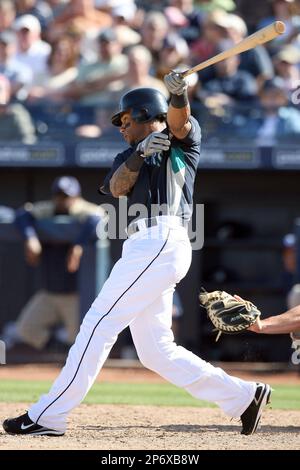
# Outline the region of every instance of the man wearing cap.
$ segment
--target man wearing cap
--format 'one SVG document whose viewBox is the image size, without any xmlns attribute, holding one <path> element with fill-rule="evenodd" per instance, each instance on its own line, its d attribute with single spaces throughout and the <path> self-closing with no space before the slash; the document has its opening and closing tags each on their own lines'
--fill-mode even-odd
<svg viewBox="0 0 300 470">
<path fill-rule="evenodd" d="M 31 68 L 33 75 L 33 81 L 38 80 L 39 75 L 46 72 L 47 64 L 47 60 L 51 50 L 51 48 L 49 44 L 41 40 L 41 26 L 38 19 L 32 15 L 27 14 L 19 17 L 14 23 L 13 28 L 16 33 L 17 39 L 17 52 L 15 56 L 16 63 L 25 65 Z"/>
<path fill-rule="evenodd" d="M 77 78 L 68 88 L 64 95 L 68 98 L 79 99 L 81 104 L 90 105 L 94 105 L 103 99 L 103 92 L 108 93 L 120 89 L 123 83 L 118 80 L 128 72 L 128 59 L 126 55 L 122 53 L 122 46 L 117 37 L 116 33 L 113 29 L 109 28 L 102 31 L 97 38 L 98 46 L 98 58 L 96 62 L 89 64 L 83 64 L 79 69 Z M 106 95 L 108 101 L 108 95 Z"/>
<path fill-rule="evenodd" d="M 261 45 L 259 45 L 247 51 L 240 55 L 240 59 L 239 70 L 246 71 L 255 77 L 259 86 L 267 79 L 273 78 L 274 72 L 271 59 L 265 47 Z M 233 14 L 225 14 L 225 18 L 224 27 L 226 30 L 230 39 L 236 44 L 242 41 L 248 34 L 246 23 L 240 16 Z"/>
<path fill-rule="evenodd" d="M 298 48 L 290 44 L 285 46 L 275 55 L 273 59 L 276 71 L 278 76 L 282 78 L 284 85 L 285 89 L 291 94 L 298 88 L 300 81 L 300 72 L 299 68 L 300 58 L 300 52 Z"/>
<path fill-rule="evenodd" d="M 235 55 L 214 65 L 214 69 L 216 74 L 215 78 L 206 82 L 201 89 L 200 94 L 207 99 L 208 103 L 210 98 L 216 103 L 216 107 L 223 103 L 237 104 L 242 103 L 252 104 L 256 98 L 257 92 L 257 85 L 253 76 L 248 72 L 238 70 L 240 60 L 239 56 Z M 217 47 L 217 53 L 223 52 L 233 46 L 233 42 L 230 40 L 225 40 Z"/>
<path fill-rule="evenodd" d="M 42 201 L 34 203 L 26 203 L 23 208 L 19 209 L 16 214 L 16 224 L 24 241 L 24 249 L 26 262 L 32 267 L 41 266 L 42 289 L 35 293 L 23 309 L 17 321 L 17 333 L 21 341 L 39 350 L 45 347 L 51 336 L 51 330 L 60 324 L 65 326 L 67 337 L 66 343 L 70 345 L 74 340 L 78 331 L 79 321 L 79 314 L 77 288 L 77 272 L 79 267 L 84 245 L 96 237 L 96 226 L 104 213 L 101 207 L 88 202 L 82 198 L 80 184 L 76 178 L 69 176 L 64 176 L 56 178 L 52 185 L 52 199 L 48 201 Z M 35 228 L 35 221 L 52 218 L 58 215 L 68 215 L 83 224 L 73 243 L 68 244 L 56 243 L 41 243 Z"/>
</svg>

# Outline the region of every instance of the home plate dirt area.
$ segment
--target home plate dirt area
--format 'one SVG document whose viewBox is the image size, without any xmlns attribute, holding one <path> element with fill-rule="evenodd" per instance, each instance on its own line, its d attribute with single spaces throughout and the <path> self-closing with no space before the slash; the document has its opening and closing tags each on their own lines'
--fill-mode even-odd
<svg viewBox="0 0 300 470">
<path fill-rule="evenodd" d="M 263 415 L 260 429 L 252 436 L 245 436 L 240 434 L 241 426 L 237 420 L 231 420 L 216 408 L 177 407 L 86 404 L 82 404 L 71 413 L 68 432 L 63 437 L 27 436 L 12 436 L 5 434 L 1 426 L 0 435 L 0 449 L 85 449 L 108 450 L 159 450 L 178 449 L 183 450 L 222 449 L 226 450 L 245 449 L 300 449 L 300 411 L 292 410 L 266 409 Z M 50 380 L 57 375 L 58 368 L 40 368 L 38 376 L 33 378 L 33 369 L 23 367 L 17 368 L 5 368 L 1 369 L 0 379 L 14 377 L 22 380 L 22 371 L 25 378 Z M 134 394 L 134 382 L 149 380 L 149 382 L 161 381 L 159 377 L 141 371 L 134 374 L 130 371 L 107 370 L 103 379 L 115 382 L 121 379 L 132 383 Z M 16 416 L 25 412 L 28 407 L 27 403 L 0 403 L 0 421 L 9 416 Z M 281 378 L 277 376 L 276 380 L 277 384 Z"/>
</svg>

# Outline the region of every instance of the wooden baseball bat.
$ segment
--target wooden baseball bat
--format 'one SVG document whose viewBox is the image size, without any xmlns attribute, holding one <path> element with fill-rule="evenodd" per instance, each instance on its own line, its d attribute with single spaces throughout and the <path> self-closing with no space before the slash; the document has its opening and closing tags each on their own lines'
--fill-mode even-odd
<svg viewBox="0 0 300 470">
<path fill-rule="evenodd" d="M 207 67 L 215 64 L 221 61 L 256 47 L 258 45 L 260 45 L 272 40 L 285 32 L 285 24 L 280 21 L 275 21 L 275 22 L 266 27 L 259 30 L 253 34 L 247 37 L 240 42 L 234 46 L 225 51 L 220 53 L 213 57 L 185 71 L 181 73 L 185 77 L 195 72 L 197 72 Z"/>
</svg>

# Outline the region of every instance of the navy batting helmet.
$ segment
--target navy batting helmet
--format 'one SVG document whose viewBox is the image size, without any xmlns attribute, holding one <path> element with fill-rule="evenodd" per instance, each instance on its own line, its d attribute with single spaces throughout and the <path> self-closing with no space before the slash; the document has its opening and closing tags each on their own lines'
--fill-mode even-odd
<svg viewBox="0 0 300 470">
<path fill-rule="evenodd" d="M 124 95 L 122 97 L 120 101 L 119 112 L 113 115 L 111 119 L 112 124 L 121 127 L 121 117 L 124 112 L 130 112 L 133 119 L 137 122 L 142 123 L 148 122 L 159 116 L 166 115 L 168 109 L 168 105 L 165 96 L 159 91 L 152 88 L 140 88 L 128 92 Z"/>
</svg>

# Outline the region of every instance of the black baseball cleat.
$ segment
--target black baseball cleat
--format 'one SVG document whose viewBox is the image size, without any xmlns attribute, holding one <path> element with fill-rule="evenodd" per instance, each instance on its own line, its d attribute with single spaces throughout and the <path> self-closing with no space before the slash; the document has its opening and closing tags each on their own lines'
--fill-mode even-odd
<svg viewBox="0 0 300 470">
<path fill-rule="evenodd" d="M 269 385 L 261 383 L 257 383 L 257 386 L 254 399 L 245 411 L 241 416 L 242 428 L 241 434 L 250 435 L 254 433 L 257 429 L 262 413 L 264 407 L 270 402 L 271 388 Z"/>
<path fill-rule="evenodd" d="M 47 428 L 34 423 L 29 417 L 28 412 L 16 418 L 6 419 L 3 423 L 3 429 L 9 434 L 32 435 L 59 436 L 65 435 L 63 432 Z"/>
</svg>

